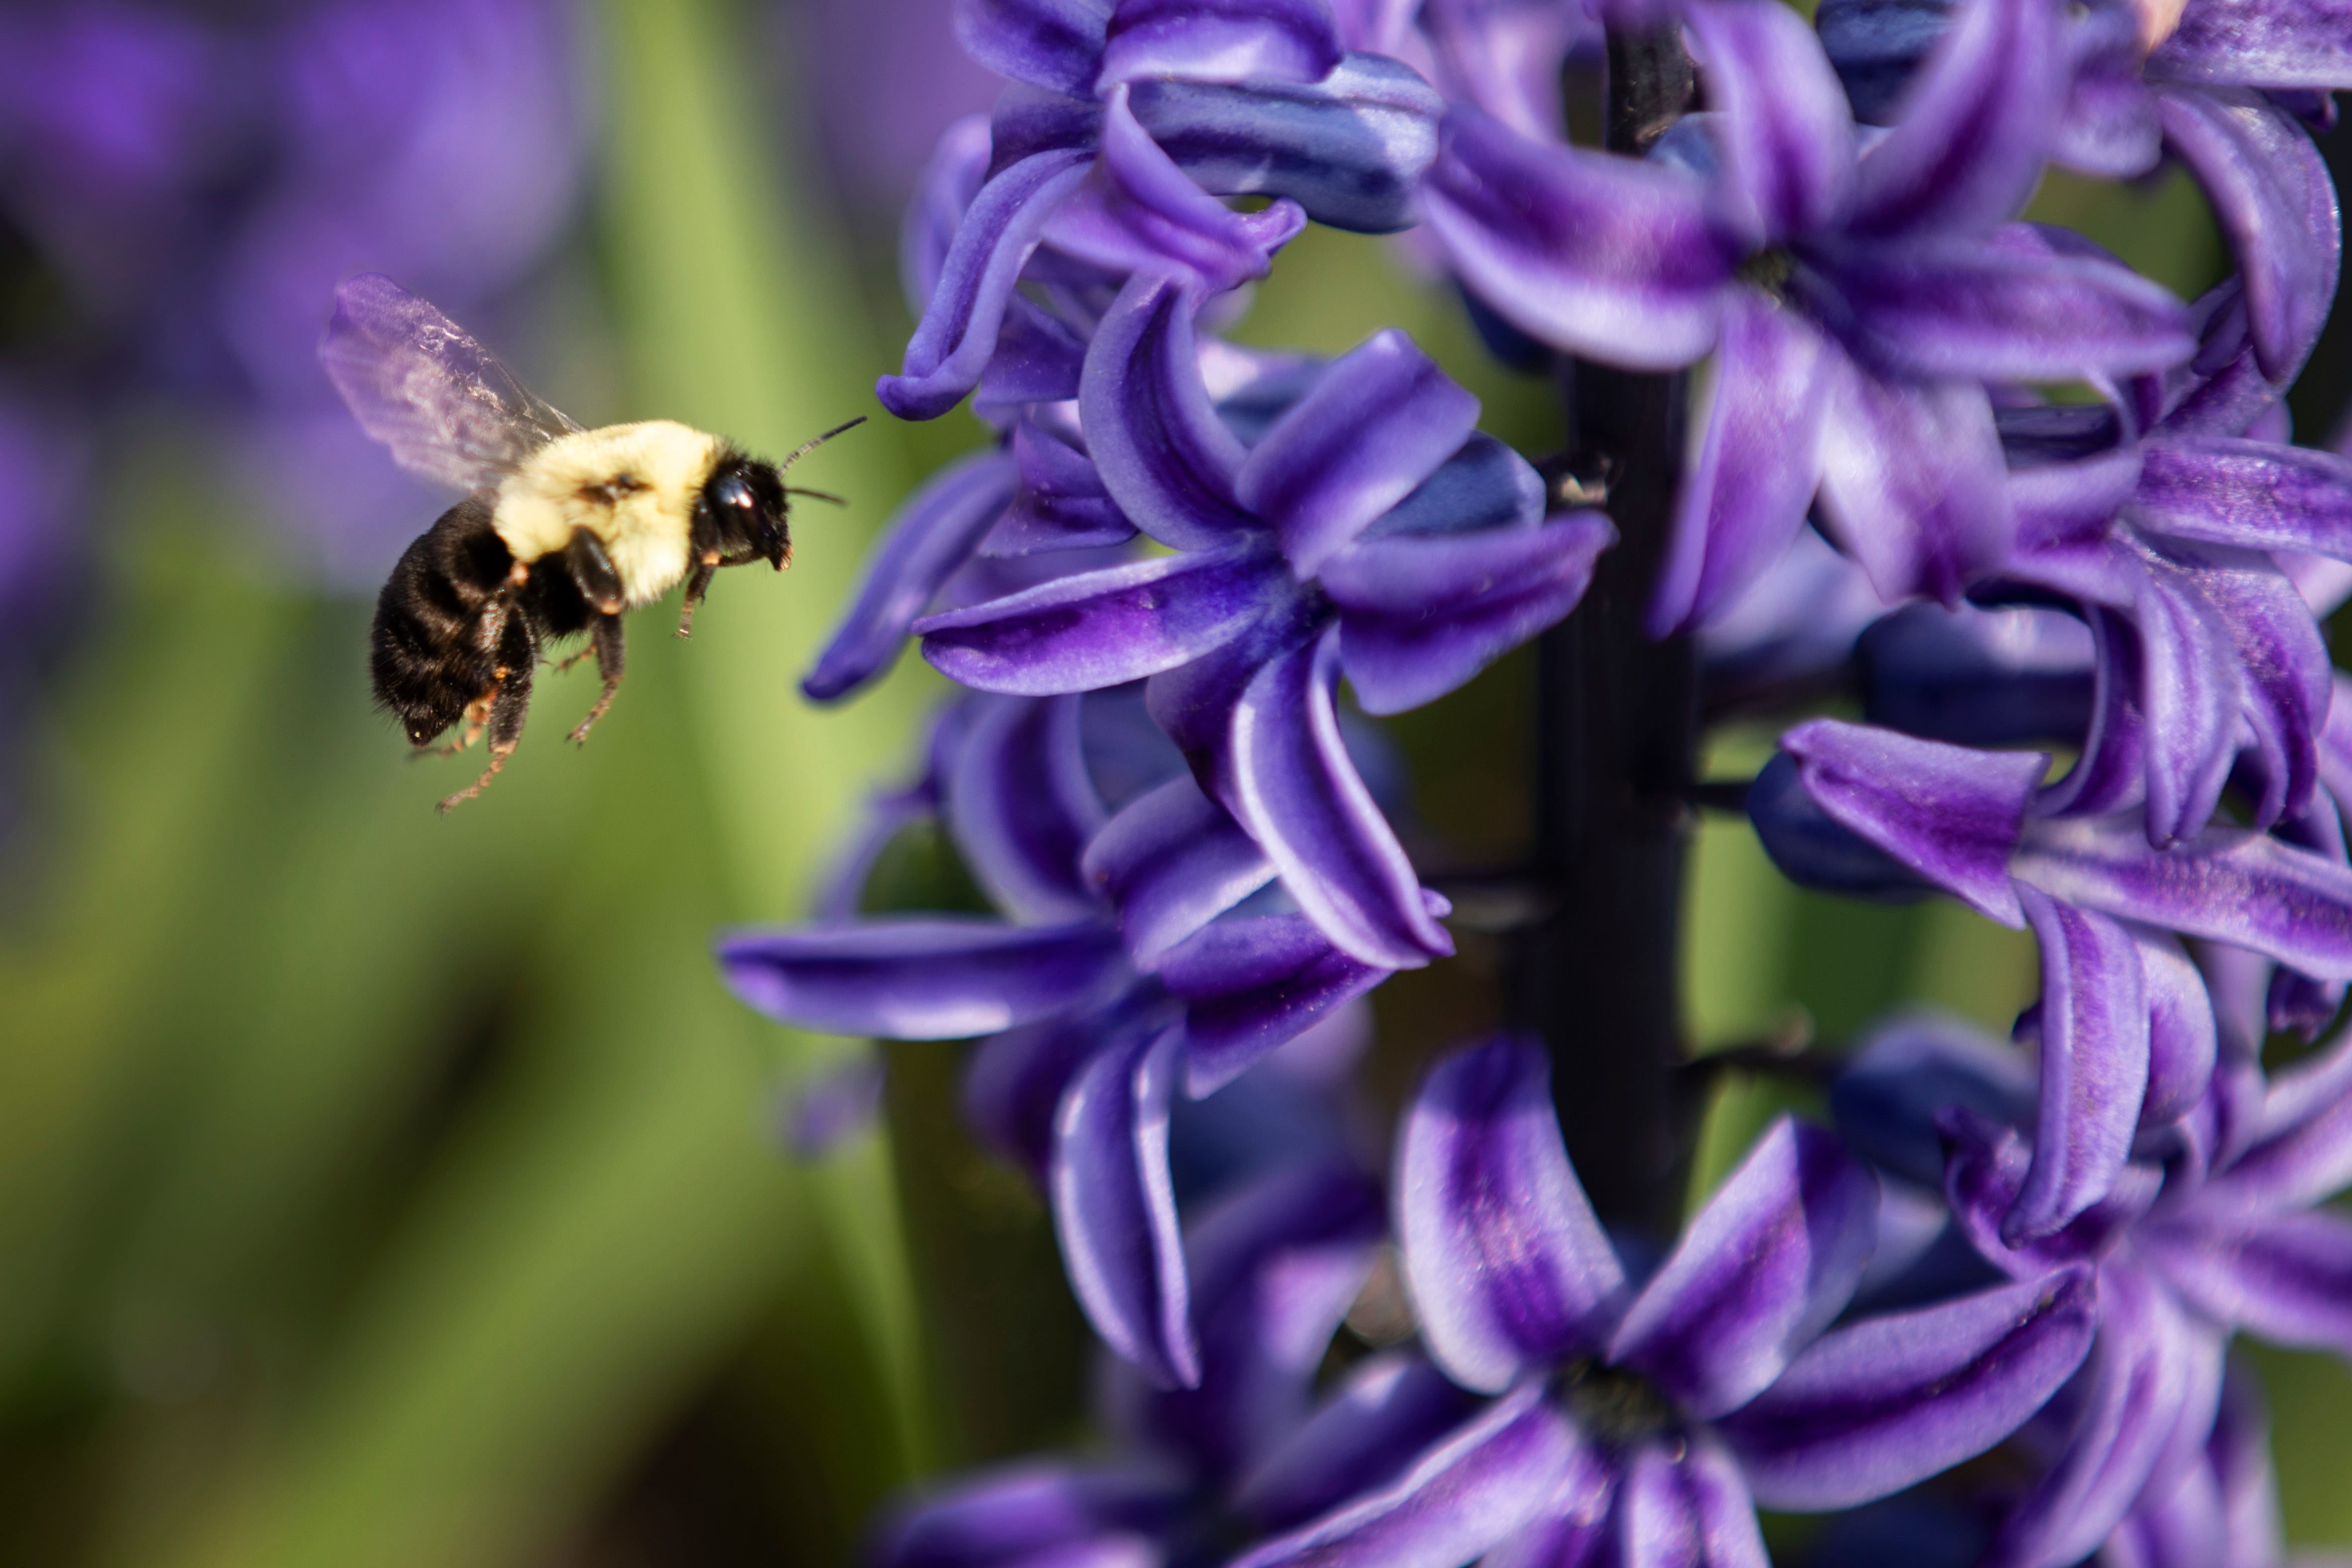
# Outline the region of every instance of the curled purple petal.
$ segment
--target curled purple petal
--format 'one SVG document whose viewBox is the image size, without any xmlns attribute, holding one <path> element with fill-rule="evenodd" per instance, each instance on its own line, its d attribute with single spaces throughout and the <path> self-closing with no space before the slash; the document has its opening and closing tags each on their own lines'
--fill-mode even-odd
<svg viewBox="0 0 2352 1568">
<path fill-rule="evenodd" d="M 967 54 L 997 75 L 1073 96 L 1090 96 L 1098 69 L 1112 6 L 1104 0 L 955 0 L 954 25 L 957 39 Z"/>
<path fill-rule="evenodd" d="M 2165 852 L 2150 850 L 2134 825 L 2111 820 L 2063 820 L 2035 822 L 2015 859 L 2015 875 L 2063 900 L 2128 919 L 2262 951 L 2310 976 L 2352 980 L 2352 872 L 2326 858 L 2289 847 L 2273 837 L 2217 827 Z"/>
<path fill-rule="evenodd" d="M 2352 6 L 2340 0 L 2201 0 L 2183 9 L 2177 29 L 2149 56 L 2150 75 L 2220 86 L 2249 84 L 2270 89 L 2341 89 L 2352 83 Z"/>
<path fill-rule="evenodd" d="M 2352 1048 L 2340 1042 L 2317 1059 L 2274 1077 L 2247 1132 L 2248 1146 L 2200 1193 L 2200 1203 L 2215 1213 L 2272 1211 L 2307 1207 L 2325 1200 L 2352 1183 Z"/>
<path fill-rule="evenodd" d="M 1708 1419 L 1745 1404 L 1769 1385 L 1849 1301 L 1874 1244 L 1878 1181 L 1828 1133 L 1784 1118 L 1769 1129 L 1686 1228 L 1681 1243 L 1630 1305 L 1610 1344 L 1609 1359 L 1643 1373 L 1694 1416 Z"/>
<path fill-rule="evenodd" d="M 907 419 L 933 419 L 946 413 L 977 385 L 995 348 L 998 333 L 1023 267 L 1041 239 L 1054 211 L 1079 187 L 1094 160 L 1088 149 L 1066 148 L 1040 152 L 1004 169 L 982 188 L 958 229 L 920 323 L 908 343 L 901 374 L 880 378 L 876 393 L 892 412 Z"/>
<path fill-rule="evenodd" d="M 1189 664 L 1152 677 L 1146 685 L 1146 708 L 1151 718 L 1183 754 L 1204 788 L 1233 810 L 1234 800 L 1229 775 L 1229 747 L 1236 708 L 1254 680 L 1269 665 L 1316 642 L 1328 622 L 1329 608 L 1307 592 L 1292 592 L 1268 615 L 1254 622 L 1232 641 Z"/>
<path fill-rule="evenodd" d="M 2017 1203 L 2001 1223 L 2009 1241 L 2050 1236 L 2109 1194 L 2121 1172 L 2139 1123 L 2148 1074 L 2149 1014 L 2138 946 L 2129 932 L 2113 919 L 2061 904 L 2021 883 L 2014 890 L 2042 953 L 2042 989 L 2040 1008 L 2042 1092 L 2032 1166 Z"/>
<path fill-rule="evenodd" d="M 2352 1223 L 2334 1214 L 2305 1213 L 2268 1219 L 2242 1218 L 2225 1224 L 2162 1227 L 2156 1250 L 2169 1281 L 2216 1322 L 2244 1330 L 2275 1344 L 2352 1355 Z"/>
<path fill-rule="evenodd" d="M 1095 1330 L 1113 1351 L 1163 1386 L 1192 1387 L 1201 1381 L 1198 1348 L 1190 1319 L 1190 1295 L 1168 1163 L 1168 1115 L 1181 1051 L 1181 1033 L 1173 1030 L 1123 1049 L 1101 1051 L 1080 1071 L 1065 1093 L 1055 1121 L 1049 1186 L 1056 1229 L 1072 1287 Z"/>
<path fill-rule="evenodd" d="M 1131 84 L 1131 104 L 1139 120 L 1172 160 L 1205 189 L 1224 196 L 1260 194 L 1296 201 L 1317 224 L 1356 232 L 1383 234 L 1408 228 L 1420 220 L 1417 191 L 1433 155 L 1444 99 L 1406 64 L 1379 54 L 1349 53 L 1328 77 L 1312 84 L 1256 78 L 1244 85 L 1149 78 Z"/>
<path fill-rule="evenodd" d="M 1171 1020 L 1168 1005 L 1132 992 L 1108 1009 L 1079 1009 L 997 1034 L 978 1042 L 965 1066 L 961 1100 L 965 1117 L 987 1146 L 1029 1173 L 1044 1187 L 1049 1179 L 1055 1121 L 1064 1093 L 1081 1067 L 1099 1052 L 1121 1051 L 1157 1033 Z"/>
<path fill-rule="evenodd" d="M 1990 1448 L 2036 1412 L 2080 1365 L 2096 1332 L 2096 1288 L 2091 1270 L 2075 1269 L 1920 1310 L 1866 1320 L 1818 1340 L 1764 1396 L 1716 1424 L 1738 1458 L 1758 1501 L 1765 1507 L 1806 1511 L 1842 1509 L 1887 1495 Z"/>
<path fill-rule="evenodd" d="M 1005 517 L 982 543 L 982 554 L 1008 557 L 1069 549 L 1120 544 L 1132 538 L 1136 531 L 1110 499 L 1089 457 L 1059 433 L 1044 427 L 1034 417 L 1024 417 L 1013 428 L 1011 449 L 1020 473 L 1021 489 Z M 1075 396 L 1084 345 L 1076 345 L 1066 387 L 1052 389 Z"/>
<path fill-rule="evenodd" d="M 1030 696 L 1108 688 L 1184 664 L 1239 636 L 1292 591 L 1279 559 L 1238 550 L 1168 556 L 1065 578 L 967 609 L 931 616 L 917 622 L 926 659 L 953 680 L 979 690 Z"/>
<path fill-rule="evenodd" d="M 1658 637 L 1706 623 L 1722 612 L 1782 555 L 1801 526 L 1821 476 L 1820 447 L 1831 382 L 1822 364 L 1830 346 L 1805 319 L 1749 289 L 1727 293 L 1713 381 L 1702 421 L 1703 434 L 1696 458 L 1681 485 L 1674 525 L 1673 548 L 1648 613 L 1649 628 Z"/>
<path fill-rule="evenodd" d="M 1529 1385 L 1496 1402 L 1421 1457 L 1390 1486 L 1237 1558 L 1230 1568 L 1461 1568 L 1547 1511 L 1558 1490 L 1598 1468 L 1599 1461 L 1550 1404 L 1541 1385 Z"/>
<path fill-rule="evenodd" d="M 1392 329 L 1380 332 L 1332 364 L 1321 380 L 1278 419 L 1249 454 L 1235 480 L 1236 497 L 1272 527 L 1296 576 L 1309 579 L 1336 553 L 1433 475 L 1468 440 L 1480 405 L 1402 333 Z"/>
<path fill-rule="evenodd" d="M 1220 776 L 1226 806 L 1276 863 L 1294 901 L 1338 946 L 1363 963 L 1391 968 L 1417 967 L 1453 952 L 1453 941 L 1430 910 L 1413 868 L 1346 750 L 1334 703 L 1339 635 L 1335 626 L 1317 640 L 1265 664 L 1244 688 L 1234 708 Z"/>
<path fill-rule="evenodd" d="M 2040 0 L 1969 0 L 1960 6 L 1905 101 L 1892 131 L 1860 159 L 1852 230 L 1887 237 L 1937 232 L 1986 232 L 2017 215 L 2033 189 L 2064 98 L 2064 52 L 2056 9 Z"/>
<path fill-rule="evenodd" d="M 1495 528 L 1446 536 L 1400 533 L 1364 540 L 1323 569 L 1321 586 L 1339 610 L 1340 660 L 1364 711 L 1380 716 L 1407 711 L 1453 691 L 1500 656 L 1563 619 L 1582 598 L 1600 554 L 1616 540 L 1615 528 L 1597 514 L 1576 514 L 1534 528 Z"/>
<path fill-rule="evenodd" d="M 1008 298 L 993 351 L 972 394 L 971 411 L 986 422 L 1000 427 L 1021 417 L 1026 405 L 1060 402 L 1075 398 L 1079 386 L 1087 342 L 1077 327 L 1018 292 Z M 987 554 L 1019 554 L 1021 550 L 992 548 Z M 1127 538 L 1133 530 L 1120 529 L 1118 538 Z"/>
<path fill-rule="evenodd" d="M 722 939 L 717 951 L 723 975 L 739 999 L 781 1022 L 827 1032 L 901 1040 L 950 1040 L 988 1034 L 1039 1019 L 1103 993 L 1126 969 L 1117 935 L 1097 921 L 1051 927 L 1019 927 L 979 918 L 879 918 L 856 925 L 743 934 Z"/>
<path fill-rule="evenodd" d="M 1223 81 L 1318 81 L 1337 67 L 1342 53 L 1328 10 L 1316 0 L 1255 0 L 1248 4 L 1205 4 L 1201 0 L 1119 0 L 1110 18 L 1096 91 L 1146 76 Z"/>
<path fill-rule="evenodd" d="M 2168 291 L 2110 260 L 2084 256 L 2031 255 L 1975 242 L 1944 240 L 1857 247 L 1824 264 L 1843 309 L 1852 313 L 1852 330 L 1876 362 L 1918 377 L 2000 381 L 2053 381 L 2100 372 L 2123 375 L 2163 371 L 2191 356 L 2195 349 L 2187 309 Z"/>
<path fill-rule="evenodd" d="M 1241 443 L 1217 417 L 1202 381 L 1194 342 L 1195 287 L 1166 272 L 1140 273 L 1126 285 L 1098 327 L 1087 357 L 1080 400 L 1088 448 L 1107 489 L 1131 522 L 1159 541 L 1179 550 L 1212 549 L 1258 530 L 1259 525 L 1235 500 L 1234 486 L 1245 456 Z"/>
<path fill-rule="evenodd" d="M 2187 162 L 2204 185 L 2239 262 L 2252 345 L 2261 372 L 2275 383 L 2290 381 L 2305 358 L 2327 314 L 2340 267 L 2340 227 L 2326 165 L 2294 117 L 2254 92 L 2242 89 L 2158 90 L 2158 106 L 2168 146 Z"/>
<path fill-rule="evenodd" d="M 1274 865 L 1224 809 L 1207 798 L 1190 776 L 1182 774 L 1138 799 L 1115 816 L 1086 848 L 1082 868 L 1090 882 L 1102 889 L 1118 913 L 1123 936 L 1139 964 L 1150 968 L 1171 947 L 1274 878 Z"/>
<path fill-rule="evenodd" d="M 1054 212 L 1045 236 L 1055 251 L 1116 276 L 1155 267 L 1181 267 L 1197 277 L 1207 291 L 1217 294 L 1266 275 L 1272 252 L 1296 236 L 1307 221 L 1297 205 L 1282 200 L 1257 213 L 1234 212 L 1179 169 L 1132 116 L 1126 87 L 1113 88 L 1105 110 L 1099 157 L 1087 180 Z"/>
<path fill-rule="evenodd" d="M 2033 1280 L 2078 1263 L 2099 1261 L 2112 1252 L 2126 1231 L 2146 1214 L 2158 1193 L 2158 1173 L 2144 1165 L 2127 1166 L 2110 1195 L 2062 1229 L 2043 1237 L 2013 1239 L 2003 1233 L 2008 1215 L 2015 1210 L 2033 1158 L 2028 1141 L 2014 1128 L 1962 1105 L 1940 1109 L 1935 1119 L 1948 1152 L 1943 1187 L 1954 1222 L 1982 1258 L 2014 1279 Z"/>
<path fill-rule="evenodd" d="M 1741 249 L 1713 220 L 1704 183 L 1683 170 L 1529 141 L 1474 110 L 1457 108 L 1447 116 L 1423 193 L 1431 225 L 1469 290 L 1513 324 L 1548 344 L 1636 369 L 1675 369 L 1700 359 L 1715 343 L 1725 290 Z"/>
<path fill-rule="evenodd" d="M 1831 720 L 1816 720 L 1784 735 L 1781 747 L 1797 758 L 1807 792 L 1836 821 L 1993 920 L 2021 927 L 2025 917 L 2010 880 L 2010 862 L 2022 834 L 2025 812 L 2049 761 L 2044 755 L 1980 752 Z"/>
<path fill-rule="evenodd" d="M 1969 582 L 2004 561 L 2015 538 L 2016 518 L 1990 404 L 1980 386 L 1955 382 L 1919 383 L 1889 381 L 1854 362 L 1833 363 L 1829 409 L 1823 429 L 1820 505 L 1826 532 L 1867 571 L 1882 600 L 1891 602 L 1924 595 L 1955 604 Z"/>
<path fill-rule="evenodd" d="M 1276 915 L 1214 922 L 1168 952 L 1158 971 L 1161 981 L 1186 1007 L 1185 1092 L 1196 1100 L 1213 1092 L 1266 1055 L 1385 978 L 1389 971 L 1360 963 L 1338 949 L 1301 915 Z"/>
<path fill-rule="evenodd" d="M 1754 239 L 1768 244 L 1827 228 L 1843 215 L 1854 187 L 1855 130 L 1846 99 L 1818 40 L 1802 18 L 1782 7 L 1714 3 L 1689 8 L 1687 25 L 1705 50 L 1709 108 L 1718 114 L 1727 188 Z"/>
<path fill-rule="evenodd" d="M 1622 1306 L 1624 1273 L 1569 1163 L 1549 1094 L 1549 1067 L 1540 1049 L 1508 1038 L 1451 1054 L 1433 1070 L 1406 1114 L 1397 1153 L 1396 1210 L 1405 1275 L 1425 1341 L 1438 1363 L 1466 1386 L 1496 1392 L 1525 1372 L 1602 1345 Z"/>
<path fill-rule="evenodd" d="M 2210 1423 L 2219 1381 L 2219 1359 L 2192 1342 L 2212 1334 L 2188 1322 L 2161 1290 L 2152 1289 L 2137 1270 L 2126 1268 L 2104 1270 L 2099 1284 L 2101 1328 L 2089 1363 L 2084 1406 L 2058 1462 L 2002 1528 L 1988 1561 L 2003 1568 L 2063 1568 L 2083 1559 L 2109 1536 L 2147 1487 L 2179 1427 L 2189 1424 L 2200 1435 Z"/>
<path fill-rule="evenodd" d="M 1750 1492 L 1734 1459 L 1717 1443 L 1703 1437 L 1674 1451 L 1654 1441 L 1640 1446 L 1626 1467 L 1615 1500 L 1614 1531 L 1619 1562 L 1626 1568 L 1769 1568 Z"/>
<path fill-rule="evenodd" d="M 2209 436 L 2151 441 L 2145 445 L 2141 482 L 2133 498 L 2133 517 L 2143 526 L 2181 538 L 2261 549 L 2305 551 L 2352 559 L 2352 461 L 2334 454 L 2266 442 Z"/>
</svg>

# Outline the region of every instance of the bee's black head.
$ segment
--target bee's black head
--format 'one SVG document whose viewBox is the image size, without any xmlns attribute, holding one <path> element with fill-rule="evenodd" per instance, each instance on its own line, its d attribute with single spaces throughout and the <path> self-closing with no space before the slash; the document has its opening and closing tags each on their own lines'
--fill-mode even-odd
<svg viewBox="0 0 2352 1568">
<path fill-rule="evenodd" d="M 764 559 L 780 570 L 791 559 L 788 505 L 781 476 L 772 465 L 731 452 L 719 462 L 697 500 L 694 522 L 695 543 L 702 549 L 717 551 L 720 565 L 740 565 Z"/>
</svg>

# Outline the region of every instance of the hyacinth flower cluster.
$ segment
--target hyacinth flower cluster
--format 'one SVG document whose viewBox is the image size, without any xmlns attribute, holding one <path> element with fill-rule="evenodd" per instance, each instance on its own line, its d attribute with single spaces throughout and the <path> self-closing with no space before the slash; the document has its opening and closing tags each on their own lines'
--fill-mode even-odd
<svg viewBox="0 0 2352 1568">
<path fill-rule="evenodd" d="M 1769 1513 L 1842 1513 L 1784 1561 L 2269 1566 L 2283 1561 L 2260 1396 L 2230 1338 L 2352 1351 L 2352 1253 L 2336 1218 L 2350 1036 L 2280 1066 L 2333 1027 L 2352 981 L 2352 730 L 2321 622 L 2352 591 L 2352 459 L 2294 441 L 2283 405 L 2334 305 L 2342 245 L 2334 189 L 2313 138 L 2352 78 L 2352 15 L 2285 0 L 1825 0 L 1813 21 L 1778 1 L 965 0 L 957 38 L 1008 84 L 994 111 L 950 130 L 907 216 L 899 260 L 917 328 L 881 401 L 908 419 L 971 406 L 989 438 L 909 497 L 803 690 L 834 702 L 877 680 L 909 643 L 957 685 L 918 783 L 878 802 L 818 920 L 727 937 L 719 957 L 740 996 L 787 1023 L 898 1041 L 968 1040 L 968 1118 L 1045 1190 L 1073 1288 L 1102 1341 L 1110 1452 L 987 1473 L 909 1501 L 876 1537 L 893 1568 L 1092 1561 L 1283 1568 L 1764 1564 Z M 2004 1043 L 1909 1018 L 1840 1061 L 1832 1124 L 1781 1119 L 1686 1216 L 1668 1193 L 1686 1095 L 1600 1106 L 1643 1136 L 1580 1145 L 1614 1041 L 1520 1024 L 1428 1063 L 1386 1149 L 1340 1132 L 1367 998 L 1395 972 L 1449 960 L 1454 936 L 1367 726 L 1447 698 L 1497 659 L 1540 640 L 1545 669 L 1534 791 L 1569 827 L 1622 796 L 1669 828 L 1734 799 L 1791 881 L 1873 902 L 1943 896 L 2034 937 L 2041 990 Z M 1226 336 L 1307 223 L 1403 236 L 1415 264 L 1442 269 L 1490 348 L 1568 391 L 1564 451 L 1520 454 L 1480 431 L 1477 400 L 1393 328 L 1334 358 L 1243 347 Z M 2210 202 L 2231 276 L 2183 302 L 2081 235 L 2023 217 L 2051 164 L 2113 179 L 2183 167 Z M 995 916 L 858 912 L 877 847 L 919 818 L 940 823 Z M 1507 1018 L 1575 1019 L 1542 924 L 1595 894 L 1575 862 L 1526 890 Z M 1696 789 L 1696 736 L 1723 717 L 1779 722 L 1778 753 L 1755 779 Z M 1596 984 L 1675 1017 L 1673 948 Z M 1571 140 L 1562 102 L 1603 63 L 1602 146 Z M 1672 757 L 1621 744 L 1631 706 L 1664 702 Z M 1393 1307 L 1397 1334 L 1337 1328 L 1350 1301 Z M 1675 910 L 1682 861 L 1664 855 L 1644 908 Z M 1673 410 L 1645 426 L 1589 399 Z"/>
<path fill-rule="evenodd" d="M 877 800 L 865 842 L 870 853 L 919 816 L 937 820 L 1001 917 L 929 914 L 858 917 L 855 904 L 868 857 L 849 858 L 829 920 L 809 928 L 739 934 L 721 944 L 720 962 L 736 994 L 771 1016 L 811 1029 L 898 1040 L 980 1039 L 966 1072 L 966 1110 L 986 1144 L 1029 1172 L 1050 1197 L 1069 1274 L 1092 1322 L 1108 1343 L 1167 1384 L 1196 1384 L 1203 1365 L 1178 1211 L 1177 1097 L 1205 1102 L 1188 1130 L 1195 1145 L 1215 1148 L 1217 1116 L 1268 1116 L 1249 1092 L 1218 1092 L 1293 1041 L 1268 1124 L 1287 1127 L 1286 1155 L 1344 1141 L 1324 1088 L 1363 1031 L 1348 1005 L 1386 976 L 1334 946 L 1285 899 L 1268 859 L 1196 786 L 1128 692 L 1091 698 L 966 697 L 934 725 L 924 777 Z M 1195 1192 L 1253 1166 L 1245 1149 L 1192 1172 Z"/>
</svg>

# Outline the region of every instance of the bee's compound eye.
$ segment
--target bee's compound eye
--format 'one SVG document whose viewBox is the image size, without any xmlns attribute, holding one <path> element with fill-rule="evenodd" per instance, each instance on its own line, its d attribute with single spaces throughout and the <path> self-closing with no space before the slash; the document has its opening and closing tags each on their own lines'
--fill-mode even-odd
<svg viewBox="0 0 2352 1568">
<path fill-rule="evenodd" d="M 711 498 L 714 506 L 735 509 L 748 515 L 757 508 L 757 500 L 750 486 L 740 475 L 729 475 L 712 486 Z"/>
</svg>

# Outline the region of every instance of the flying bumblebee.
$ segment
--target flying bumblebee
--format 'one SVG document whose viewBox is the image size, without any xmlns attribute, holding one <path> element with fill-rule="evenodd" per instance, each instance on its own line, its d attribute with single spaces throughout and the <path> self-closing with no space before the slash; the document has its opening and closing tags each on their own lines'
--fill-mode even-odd
<svg viewBox="0 0 2352 1568">
<path fill-rule="evenodd" d="M 404 553 L 380 595 L 371 633 L 371 672 L 376 702 L 397 716 L 419 755 L 452 755 L 488 734 L 488 763 L 477 782 L 440 801 L 443 812 L 482 791 L 518 745 L 542 646 L 586 632 L 593 641 L 559 668 L 594 653 L 604 690 L 571 737 L 582 741 L 611 705 L 624 674 L 623 612 L 656 601 L 683 580 L 682 637 L 717 569 L 766 560 L 780 571 L 791 561 L 790 496 L 839 502 L 837 496 L 785 486 L 782 471 L 817 445 L 864 421 L 856 418 L 804 444 L 778 465 L 750 457 L 722 439 L 667 419 L 586 429 L 524 389 L 508 369 L 433 305 L 377 274 L 344 282 L 319 350 L 324 368 L 363 429 L 410 472 L 467 493 Z M 431 744 L 462 719 L 465 730 L 445 747 Z"/>
</svg>

